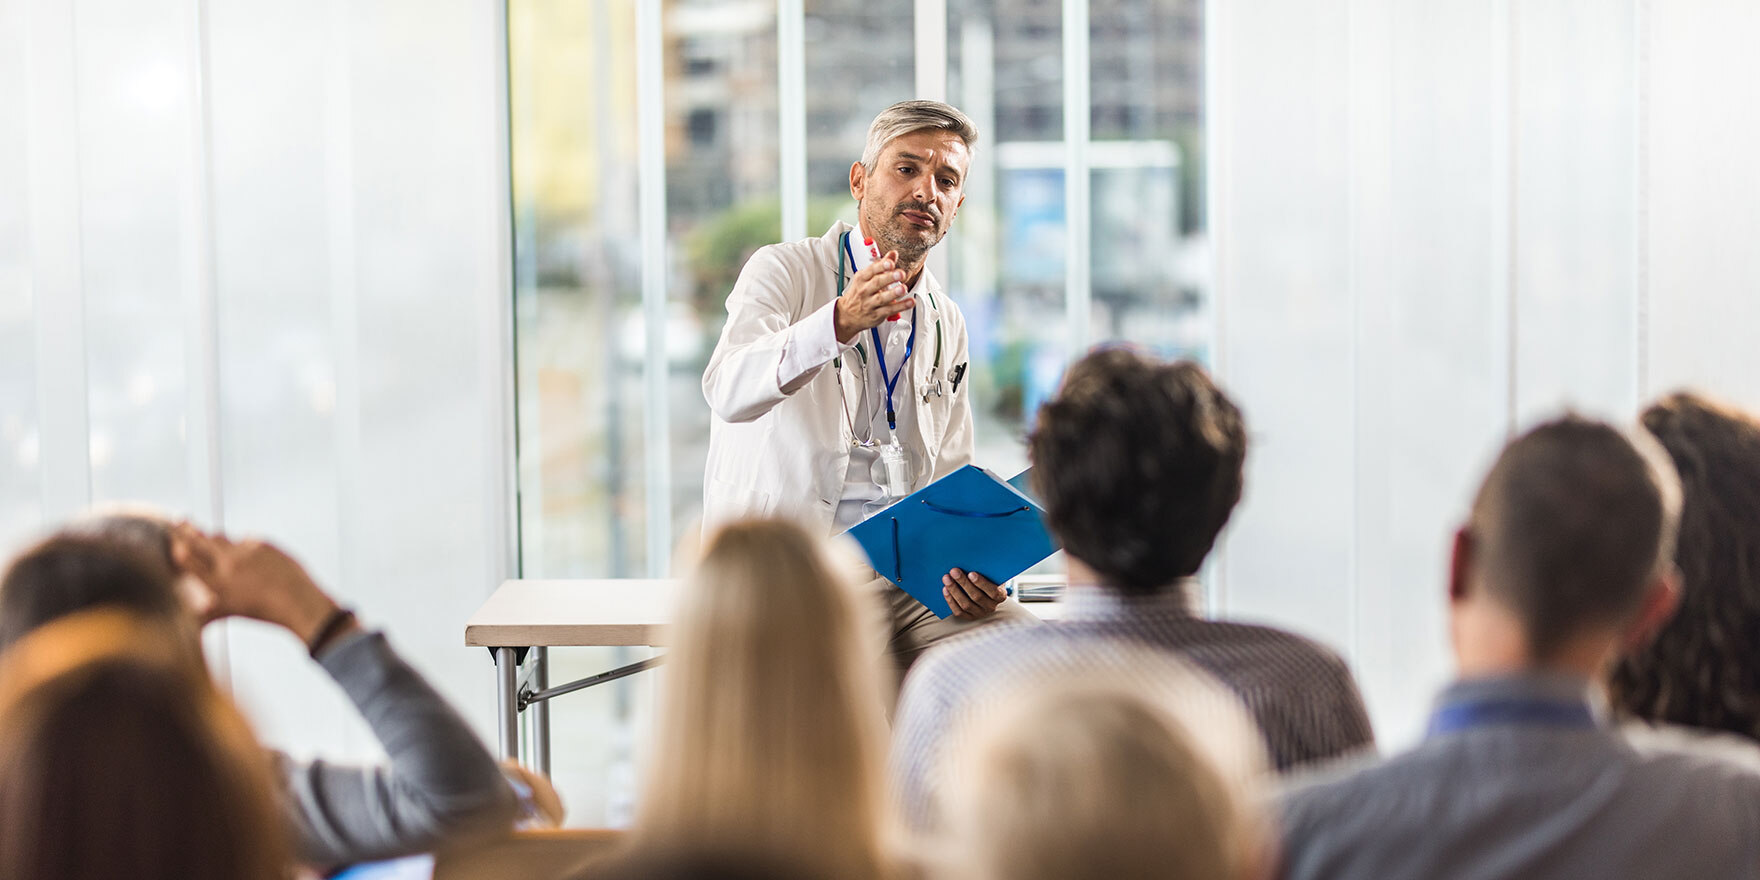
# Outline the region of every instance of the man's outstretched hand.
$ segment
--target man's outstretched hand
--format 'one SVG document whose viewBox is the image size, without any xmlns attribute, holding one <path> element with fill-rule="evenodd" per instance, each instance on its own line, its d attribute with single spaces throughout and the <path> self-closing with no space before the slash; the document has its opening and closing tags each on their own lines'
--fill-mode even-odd
<svg viewBox="0 0 1760 880">
<path fill-rule="evenodd" d="M 990 616 L 1006 598 L 1006 591 L 980 574 L 956 568 L 943 578 L 944 595 L 952 609 L 955 617 L 967 620 L 976 620 Z"/>
<path fill-rule="evenodd" d="M 856 335 L 914 307 L 915 301 L 904 284 L 905 272 L 897 267 L 898 254 L 893 250 L 855 274 L 849 287 L 833 306 L 834 331 L 839 344 L 849 344 Z"/>
</svg>

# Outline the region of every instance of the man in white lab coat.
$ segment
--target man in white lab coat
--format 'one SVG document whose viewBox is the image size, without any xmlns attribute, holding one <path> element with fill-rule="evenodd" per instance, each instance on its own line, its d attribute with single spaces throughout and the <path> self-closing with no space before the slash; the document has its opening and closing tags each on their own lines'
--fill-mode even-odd
<svg viewBox="0 0 1760 880">
<path fill-rule="evenodd" d="M 925 267 L 925 259 L 957 215 L 978 131 L 965 114 L 941 102 L 909 101 L 891 106 L 873 120 L 862 158 L 850 168 L 850 192 L 858 202 L 859 228 L 836 222 L 823 236 L 763 247 L 749 259 L 726 302 L 729 317 L 702 381 L 713 416 L 705 482 L 705 527 L 746 516 L 785 516 L 826 534 L 841 533 L 880 507 L 971 462 L 973 445 L 967 333 L 962 314 Z M 891 652 L 903 669 L 930 645 L 982 621 L 1034 619 L 988 578 L 955 568 L 942 583 L 954 617 L 943 620 L 870 569 L 863 571 L 891 614 Z"/>
</svg>

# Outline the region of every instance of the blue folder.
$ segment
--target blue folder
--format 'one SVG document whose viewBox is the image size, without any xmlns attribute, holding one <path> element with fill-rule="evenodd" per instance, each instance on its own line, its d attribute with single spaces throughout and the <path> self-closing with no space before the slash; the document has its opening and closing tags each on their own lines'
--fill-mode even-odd
<svg viewBox="0 0 1760 880">
<path fill-rule="evenodd" d="M 861 545 L 874 569 L 944 619 L 953 613 L 944 597 L 942 579 L 953 567 L 978 573 L 1001 585 L 1049 556 L 1058 549 L 1044 526 L 1042 508 L 1030 497 L 990 472 L 969 464 L 852 527 L 847 533 Z"/>
</svg>

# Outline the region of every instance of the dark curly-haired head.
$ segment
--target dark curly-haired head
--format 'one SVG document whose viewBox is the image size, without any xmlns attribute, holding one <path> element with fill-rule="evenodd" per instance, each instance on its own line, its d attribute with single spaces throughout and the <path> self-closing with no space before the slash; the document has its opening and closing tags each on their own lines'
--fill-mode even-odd
<svg viewBox="0 0 1760 880">
<path fill-rule="evenodd" d="M 1640 421 L 1664 446 L 1681 477 L 1684 504 L 1674 559 L 1682 575 L 1682 593 L 1677 613 L 1649 645 L 1625 656 L 1611 677 L 1611 697 L 1616 708 L 1635 717 L 1732 732 L 1760 740 L 1760 606 L 1760 422 L 1741 412 L 1692 393 L 1675 393 L 1656 402 L 1643 413 Z"/>
<path fill-rule="evenodd" d="M 1190 361 L 1164 362 L 1116 347 L 1093 352 L 1070 368 L 1057 395 L 1042 406 L 1029 442 L 1034 484 L 1046 507 L 1048 525 L 1070 555 L 1090 567 L 1111 586 L 1129 592 L 1147 592 L 1196 573 L 1241 497 L 1247 437 L 1239 410 L 1198 365 Z"/>
</svg>

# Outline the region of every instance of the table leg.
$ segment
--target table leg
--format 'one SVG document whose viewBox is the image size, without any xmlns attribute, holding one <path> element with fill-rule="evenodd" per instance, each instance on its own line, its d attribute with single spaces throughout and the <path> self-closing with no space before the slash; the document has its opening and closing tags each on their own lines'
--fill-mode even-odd
<svg viewBox="0 0 1760 880">
<path fill-rule="evenodd" d="M 499 716 L 498 745 L 498 756 L 505 759 L 519 760 L 519 706 L 518 701 L 519 673 L 518 650 L 513 647 L 497 647 L 494 651 L 498 677 L 497 703 Z"/>
<path fill-rule="evenodd" d="M 550 702 L 546 700 L 533 703 L 529 708 L 532 733 L 533 769 L 548 777 L 551 772 L 551 747 Z M 548 653 L 546 647 L 533 647 L 531 651 L 533 667 L 531 686 L 534 693 L 548 689 Z"/>
</svg>

